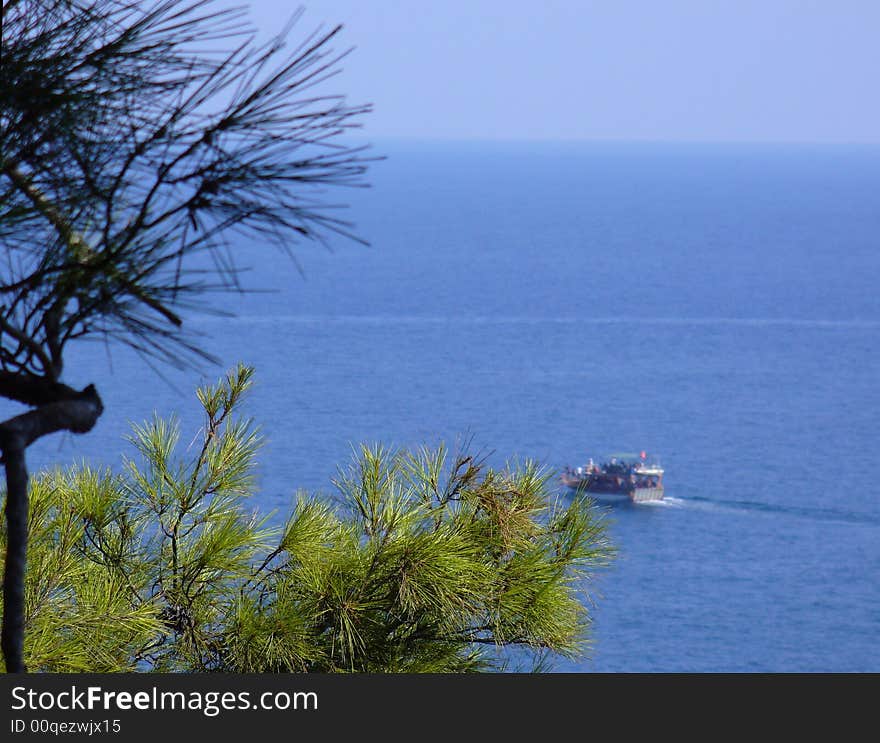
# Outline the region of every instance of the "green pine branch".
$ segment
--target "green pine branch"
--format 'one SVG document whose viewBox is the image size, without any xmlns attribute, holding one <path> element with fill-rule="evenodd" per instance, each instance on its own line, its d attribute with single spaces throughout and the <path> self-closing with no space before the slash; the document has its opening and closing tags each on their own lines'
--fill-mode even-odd
<svg viewBox="0 0 880 743">
<path fill-rule="evenodd" d="M 578 656 L 589 647 L 589 581 L 613 556 L 604 525 L 588 502 L 556 497 L 549 473 L 532 461 L 498 470 L 464 453 L 450 458 L 445 448 L 396 451 L 380 446 L 361 446 L 337 475 L 335 498 L 298 493 L 286 523 L 273 529 L 248 506 L 261 440 L 258 428 L 239 411 L 253 380 L 253 370 L 241 365 L 216 384 L 197 391 L 205 416 L 200 445 L 181 452 L 179 423 L 158 417 L 134 429 L 130 441 L 136 453 L 118 474 L 84 465 L 44 473 L 32 480 L 25 653 L 29 669 L 46 671 L 411 672 L 467 672 L 506 669 L 511 658 L 504 648 L 519 647 L 537 669 L 547 667 L 555 656 Z"/>
</svg>

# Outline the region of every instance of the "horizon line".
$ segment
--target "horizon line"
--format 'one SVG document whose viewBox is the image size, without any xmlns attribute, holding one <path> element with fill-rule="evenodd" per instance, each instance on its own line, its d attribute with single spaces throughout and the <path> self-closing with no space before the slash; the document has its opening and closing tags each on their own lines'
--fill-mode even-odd
<svg viewBox="0 0 880 743">
<path fill-rule="evenodd" d="M 387 142 L 413 144 L 520 144 L 543 145 L 679 145 L 702 146 L 754 146 L 787 147 L 874 148 L 880 147 L 880 140 L 806 140 L 744 139 L 690 139 L 638 138 L 567 138 L 460 136 L 453 137 L 406 135 L 389 135 L 369 136 L 360 133 L 348 135 L 348 139 L 361 142 Z"/>
</svg>

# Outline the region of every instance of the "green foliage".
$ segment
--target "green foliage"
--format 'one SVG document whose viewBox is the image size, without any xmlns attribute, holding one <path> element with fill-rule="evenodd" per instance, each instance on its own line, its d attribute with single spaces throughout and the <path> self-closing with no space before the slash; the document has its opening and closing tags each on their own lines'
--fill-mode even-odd
<svg viewBox="0 0 880 743">
<path fill-rule="evenodd" d="M 254 487 L 254 470 L 261 439 L 252 422 L 237 417 L 237 409 L 252 380 L 252 370 L 241 366 L 216 385 L 197 391 L 207 417 L 198 448 L 180 455 L 178 423 L 157 418 L 135 430 L 131 440 L 139 456 L 126 462 L 123 476 L 82 466 L 45 473 L 32 481 L 25 656 L 29 669 L 56 672 L 152 670 L 158 671 L 299 672 L 453 672 L 501 669 L 509 658 L 501 649 L 517 645 L 539 666 L 554 654 L 574 656 L 585 650 L 590 617 L 583 600 L 587 581 L 612 555 L 603 526 L 586 500 L 556 501 L 549 490 L 549 474 L 531 462 L 497 471 L 466 454 L 450 457 L 443 447 L 412 452 L 362 446 L 335 480 L 335 497 L 300 494 L 283 528 L 272 528 L 245 507 Z"/>
</svg>

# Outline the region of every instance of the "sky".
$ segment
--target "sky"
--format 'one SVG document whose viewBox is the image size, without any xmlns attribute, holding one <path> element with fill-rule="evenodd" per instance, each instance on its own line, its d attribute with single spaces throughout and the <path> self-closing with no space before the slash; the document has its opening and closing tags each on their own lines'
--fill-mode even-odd
<svg viewBox="0 0 880 743">
<path fill-rule="evenodd" d="M 367 137 L 427 139 L 721 141 L 880 143 L 880 97 L 876 88 L 880 64 L 880 0 L 537 0 L 531 3 L 514 0 L 304 0 L 305 13 L 297 34 L 324 24 L 345 26 L 340 45 L 357 47 L 331 85 L 354 103 L 371 102 L 375 107 L 364 129 Z M 251 20 L 265 34 L 280 28 L 296 6 L 285 0 L 251 0 Z"/>
</svg>

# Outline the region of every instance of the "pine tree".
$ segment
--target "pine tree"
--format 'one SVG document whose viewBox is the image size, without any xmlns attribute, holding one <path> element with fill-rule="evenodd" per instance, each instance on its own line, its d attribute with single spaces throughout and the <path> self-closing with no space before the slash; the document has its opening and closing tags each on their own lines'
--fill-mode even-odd
<svg viewBox="0 0 880 743">
<path fill-rule="evenodd" d="M 44 473 L 33 480 L 30 499 L 31 561 L 26 584 L 27 628 L 25 654 L 29 668 L 42 671 L 412 672 L 462 672 L 501 669 L 517 658 L 541 667 L 556 656 L 578 656 L 589 641 L 588 582 L 612 554 L 603 523 L 588 501 L 555 496 L 549 473 L 531 461 L 497 470 L 467 453 L 450 456 L 444 447 L 394 451 L 378 445 L 360 447 L 335 479 L 333 496 L 298 493 L 287 521 L 273 524 L 250 507 L 260 436 L 254 422 L 238 414 L 254 373 L 241 365 L 217 384 L 197 391 L 206 416 L 200 446 L 181 454 L 179 423 L 159 418 L 136 428 L 130 440 L 137 452 L 120 473 L 81 466 Z"/>
<path fill-rule="evenodd" d="M 340 27 L 317 32 L 285 50 L 289 26 L 267 44 L 258 45 L 241 9 L 214 9 L 210 0 L 4 0 L 0 84 L 0 395 L 31 409 L 0 422 L 0 441 L 8 491 L 2 647 L 8 671 L 26 671 L 22 661 L 23 591 L 27 549 L 28 477 L 25 452 L 36 439 L 60 431 L 86 433 L 104 411 L 97 384 L 75 390 L 63 382 L 69 343 L 88 336 L 125 342 L 147 357 L 177 365 L 209 356 L 185 330 L 182 311 L 205 305 L 206 290 L 240 290 L 234 236 L 251 235 L 288 253 L 304 240 L 324 241 L 329 233 L 352 234 L 320 191 L 330 185 L 360 185 L 368 160 L 360 149 L 338 144 L 338 136 L 355 127 L 368 106 L 349 106 L 341 96 L 320 94 L 320 86 L 336 72 L 345 53 L 332 50 Z"/>
</svg>

